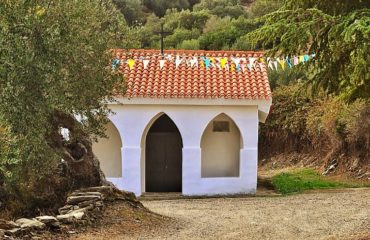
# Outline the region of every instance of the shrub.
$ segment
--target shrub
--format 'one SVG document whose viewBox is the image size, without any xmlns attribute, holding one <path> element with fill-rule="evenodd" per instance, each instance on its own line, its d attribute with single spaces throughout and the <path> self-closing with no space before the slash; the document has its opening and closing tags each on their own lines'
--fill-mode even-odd
<svg viewBox="0 0 370 240">
<path fill-rule="evenodd" d="M 323 164 L 341 154 L 358 157 L 364 163 L 368 163 L 369 159 L 370 133 L 370 108 L 369 101 L 359 99 L 351 103 L 347 103 L 338 98 L 330 97 L 323 97 L 312 99 L 303 83 L 296 83 L 286 86 L 282 86 L 278 87 L 274 90 L 273 103 L 269 116 L 265 124 L 261 125 L 260 130 L 260 156 L 265 157 L 275 153 L 300 152 L 310 152 L 321 153 L 324 159 Z"/>
</svg>

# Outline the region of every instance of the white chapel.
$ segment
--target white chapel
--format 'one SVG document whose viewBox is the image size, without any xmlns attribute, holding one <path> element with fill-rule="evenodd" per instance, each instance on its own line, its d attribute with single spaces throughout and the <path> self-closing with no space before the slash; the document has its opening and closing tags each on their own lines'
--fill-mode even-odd
<svg viewBox="0 0 370 240">
<path fill-rule="evenodd" d="M 122 74 L 127 90 L 125 96 L 117 96 L 115 101 L 110 103 L 109 107 L 114 113 L 109 117 L 110 121 L 106 128 L 107 138 L 103 138 L 93 145 L 93 150 L 100 160 L 102 169 L 108 179 L 121 189 L 134 192 L 138 197 L 146 192 L 177 192 L 188 195 L 255 194 L 257 185 L 258 134 L 259 122 L 265 121 L 270 109 L 272 98 L 265 64 L 262 59 L 263 54 L 259 52 L 231 51 L 173 50 L 167 50 L 162 54 L 157 50 L 116 50 L 112 67 L 118 69 Z"/>
</svg>

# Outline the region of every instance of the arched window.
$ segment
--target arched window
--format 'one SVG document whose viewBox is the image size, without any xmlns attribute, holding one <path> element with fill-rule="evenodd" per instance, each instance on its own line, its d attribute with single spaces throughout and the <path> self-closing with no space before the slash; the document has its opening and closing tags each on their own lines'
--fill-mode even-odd
<svg viewBox="0 0 370 240">
<path fill-rule="evenodd" d="M 92 149 L 94 153 L 100 161 L 100 165 L 102 170 L 107 177 L 122 177 L 122 160 L 121 153 L 122 143 L 120 135 L 117 129 L 111 121 L 105 126 L 106 130 L 105 134 L 109 138 L 99 138 L 97 142 L 93 143 Z"/>
<path fill-rule="evenodd" d="M 232 119 L 225 114 L 220 114 L 210 122 L 203 133 L 201 141 L 201 175 L 203 178 L 212 177 L 239 177 L 240 161 L 241 135 L 239 129 Z"/>
</svg>

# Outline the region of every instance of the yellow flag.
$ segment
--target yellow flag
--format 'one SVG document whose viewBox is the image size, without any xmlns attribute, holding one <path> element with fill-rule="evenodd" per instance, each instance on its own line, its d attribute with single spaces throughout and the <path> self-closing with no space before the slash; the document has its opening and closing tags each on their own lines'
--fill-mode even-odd
<svg viewBox="0 0 370 240">
<path fill-rule="evenodd" d="M 200 61 L 199 63 L 200 67 L 204 67 L 204 61 Z"/>
<path fill-rule="evenodd" d="M 127 62 L 129 66 L 130 70 L 132 69 L 135 63 L 135 60 L 133 59 L 128 59 Z"/>
<path fill-rule="evenodd" d="M 280 63 L 283 70 L 285 69 L 285 60 L 283 59 L 284 60 L 279 60 L 279 64 Z"/>
<path fill-rule="evenodd" d="M 228 60 L 227 58 L 224 58 L 220 59 L 221 68 L 224 68 Z"/>
<path fill-rule="evenodd" d="M 299 63 L 305 62 L 304 61 L 304 56 L 299 56 Z"/>
</svg>

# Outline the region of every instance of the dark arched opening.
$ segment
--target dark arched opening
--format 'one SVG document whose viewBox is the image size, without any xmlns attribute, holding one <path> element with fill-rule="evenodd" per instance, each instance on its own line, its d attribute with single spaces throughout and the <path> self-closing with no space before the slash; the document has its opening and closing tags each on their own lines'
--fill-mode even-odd
<svg viewBox="0 0 370 240">
<path fill-rule="evenodd" d="M 162 114 L 153 124 L 149 130 L 146 138 L 145 161 L 145 178 L 146 192 L 182 192 L 182 140 L 180 132 L 174 122 L 165 114 Z"/>
</svg>

